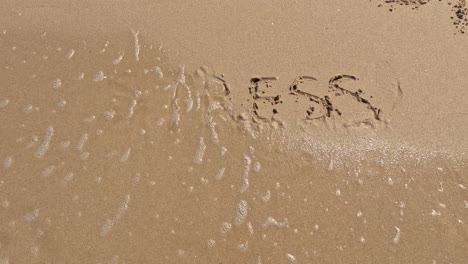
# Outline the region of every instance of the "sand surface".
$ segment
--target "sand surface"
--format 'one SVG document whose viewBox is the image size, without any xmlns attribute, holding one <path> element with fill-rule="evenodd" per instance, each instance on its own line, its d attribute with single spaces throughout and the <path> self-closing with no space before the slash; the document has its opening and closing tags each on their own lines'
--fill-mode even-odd
<svg viewBox="0 0 468 264">
<path fill-rule="evenodd" d="M 3 1 L 0 16 L 0 264 L 29 263 L 461 263 L 468 263 L 468 175 L 468 88 L 468 36 L 465 32 L 468 15 L 465 1 L 408 0 L 248 1 L 194 0 L 148 1 L 107 0 L 87 1 L 16 1 Z"/>
</svg>

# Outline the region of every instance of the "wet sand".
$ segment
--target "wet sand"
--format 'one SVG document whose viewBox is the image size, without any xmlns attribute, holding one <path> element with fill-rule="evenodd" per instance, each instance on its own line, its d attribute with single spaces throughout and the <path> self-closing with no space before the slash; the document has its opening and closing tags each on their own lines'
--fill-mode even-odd
<svg viewBox="0 0 468 264">
<path fill-rule="evenodd" d="M 0 12 L 0 144 L 0 263 L 467 263 L 467 197 L 468 97 L 467 89 L 468 37 L 464 32 L 465 2 L 427 1 L 295 1 L 286 4 L 281 1 L 238 1 L 230 4 L 222 1 L 86 1 L 71 3 L 44 1 L 9 1 Z"/>
</svg>

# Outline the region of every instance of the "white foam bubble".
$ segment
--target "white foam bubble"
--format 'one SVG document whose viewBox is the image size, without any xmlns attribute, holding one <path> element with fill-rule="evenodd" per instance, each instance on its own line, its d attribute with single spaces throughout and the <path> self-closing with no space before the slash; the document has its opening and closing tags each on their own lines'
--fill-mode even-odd
<svg viewBox="0 0 468 264">
<path fill-rule="evenodd" d="M 241 200 L 238 204 L 236 208 L 236 215 L 234 221 L 236 225 L 239 225 L 243 223 L 246 219 L 248 215 L 248 205 L 246 201 L 245 200 Z"/>
<path fill-rule="evenodd" d="M 267 190 L 266 194 L 261 198 L 263 202 L 268 202 L 270 200 L 271 196 L 271 191 L 269 190 Z"/>
<path fill-rule="evenodd" d="M 269 226 L 285 227 L 289 227 L 289 222 L 287 218 L 284 218 L 282 222 L 280 222 L 276 220 L 272 217 L 268 217 L 262 226 L 264 228 L 265 228 Z"/>
<path fill-rule="evenodd" d="M 118 54 L 118 56 L 111 62 L 115 65 L 119 64 L 122 60 L 124 56 L 125 55 L 123 51 L 119 51 Z"/>
<path fill-rule="evenodd" d="M 85 76 L 85 73 L 84 72 L 80 72 L 77 79 L 79 80 L 83 80 Z"/>
<path fill-rule="evenodd" d="M 73 172 L 69 172 L 64 176 L 63 181 L 65 184 L 69 183 L 74 178 L 74 174 Z"/>
<path fill-rule="evenodd" d="M 85 134 L 82 134 L 77 144 L 76 148 L 78 151 L 82 151 L 85 145 L 89 138 L 87 133 L 83 133 Z"/>
<path fill-rule="evenodd" d="M 160 67 L 155 66 L 153 69 L 154 69 L 154 73 L 155 72 L 157 77 L 159 78 L 163 78 L 163 73 Z"/>
<path fill-rule="evenodd" d="M 224 167 L 220 169 L 217 173 L 215 177 L 217 180 L 220 180 L 224 178 L 225 169 Z"/>
<path fill-rule="evenodd" d="M 206 145 L 205 145 L 203 137 L 200 137 L 199 146 L 197 150 L 194 158 L 194 162 L 197 164 L 201 164 L 203 161 L 204 156 L 206 151 Z"/>
<path fill-rule="evenodd" d="M 249 235 L 253 236 L 254 232 L 254 230 L 252 225 L 249 221 L 247 224 L 247 228 Z"/>
<path fill-rule="evenodd" d="M 244 163 L 243 178 L 243 184 L 240 190 L 241 193 L 244 193 L 248 189 L 250 185 L 249 180 L 250 169 L 252 161 L 250 157 L 246 155 L 244 155 L 244 160 L 243 158 Z"/>
<path fill-rule="evenodd" d="M 124 200 L 119 206 L 117 210 L 117 213 L 111 218 L 106 220 L 101 229 L 100 235 L 102 236 L 106 236 L 111 230 L 113 226 L 117 223 L 128 209 L 129 204 L 130 200 L 130 194 L 127 194 L 124 199 Z"/>
<path fill-rule="evenodd" d="M 246 242 L 239 245 L 238 247 L 241 252 L 246 252 L 248 250 L 249 246 L 249 244 L 247 240 Z"/>
<path fill-rule="evenodd" d="M 221 230 L 221 234 L 225 234 L 229 232 L 232 228 L 232 224 L 227 222 L 223 222 L 222 225 Z"/>
<path fill-rule="evenodd" d="M 134 29 L 131 29 L 131 33 L 134 39 L 134 52 L 135 60 L 138 61 L 139 61 L 140 48 L 138 36 L 139 35 L 139 31 L 135 31 Z"/>
<path fill-rule="evenodd" d="M 286 256 L 288 260 L 288 262 L 289 264 L 293 264 L 297 263 L 296 261 L 296 257 L 291 254 L 287 253 Z"/>
<path fill-rule="evenodd" d="M 214 239 L 210 239 L 207 241 L 208 247 L 209 248 L 211 248 L 215 246 L 216 245 L 216 241 Z"/>
<path fill-rule="evenodd" d="M 253 169 L 253 170 L 258 173 L 258 171 L 259 173 L 261 169 L 261 165 L 258 161 L 254 162 Z"/>
<path fill-rule="evenodd" d="M 37 158 L 41 158 L 45 156 L 49 148 L 50 144 L 50 142 L 54 134 L 54 128 L 53 126 L 49 126 L 46 130 L 45 136 L 42 143 L 36 151 L 34 156 Z"/>
<path fill-rule="evenodd" d="M 62 86 L 62 82 L 60 78 L 57 78 L 53 80 L 52 83 L 52 88 L 57 89 Z"/>
<path fill-rule="evenodd" d="M 121 163 L 122 162 L 124 162 L 128 161 L 129 158 L 131 153 L 131 148 L 128 148 L 122 155 L 120 158 Z"/>
<path fill-rule="evenodd" d="M 75 54 L 75 50 L 73 49 L 72 49 L 68 51 L 66 55 L 67 60 L 68 59 L 71 59 L 74 55 Z"/>
<path fill-rule="evenodd" d="M 393 243 L 398 244 L 400 240 L 401 232 L 399 228 L 395 226 L 396 232 L 396 234 L 394 238 L 393 239 Z"/>
<path fill-rule="evenodd" d="M 102 70 L 101 70 L 97 72 L 93 78 L 94 83 L 95 82 L 99 82 L 102 81 L 107 78 Z"/>
<path fill-rule="evenodd" d="M 136 106 L 137 106 L 137 100 L 135 99 L 133 99 L 130 106 L 129 111 L 129 113 L 127 117 L 130 118 L 134 115 L 134 111 Z"/>
</svg>

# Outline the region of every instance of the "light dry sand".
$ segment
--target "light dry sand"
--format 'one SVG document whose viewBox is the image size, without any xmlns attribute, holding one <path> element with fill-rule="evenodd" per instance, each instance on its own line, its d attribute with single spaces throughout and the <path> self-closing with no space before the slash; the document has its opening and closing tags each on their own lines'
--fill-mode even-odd
<svg viewBox="0 0 468 264">
<path fill-rule="evenodd" d="M 292 1 L 179 1 L 57 1 L 3 1 L 0 16 L 0 263 L 457 263 L 468 263 L 467 193 L 468 103 L 468 36 L 465 32 L 467 10 L 464 1 L 368 1 L 364 0 Z"/>
</svg>

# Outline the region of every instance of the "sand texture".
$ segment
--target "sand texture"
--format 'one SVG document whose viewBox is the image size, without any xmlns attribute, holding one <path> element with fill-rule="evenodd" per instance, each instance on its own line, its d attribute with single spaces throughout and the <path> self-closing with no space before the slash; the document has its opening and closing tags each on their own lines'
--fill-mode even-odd
<svg viewBox="0 0 468 264">
<path fill-rule="evenodd" d="M 226 263 L 468 263 L 468 154 L 468 58 L 467 9 L 465 0 L 445 1 L 363 0 L 291 1 L 151 0 L 131 1 L 124 0 L 66 1 L 52 0 L 18 1 L 4 0 L 0 12 L 0 264 L 33 263 Z"/>
</svg>

